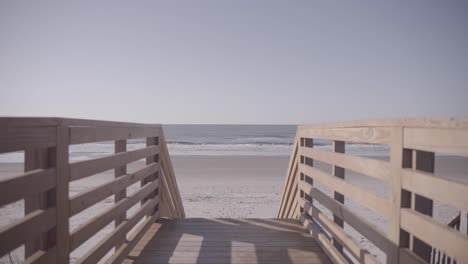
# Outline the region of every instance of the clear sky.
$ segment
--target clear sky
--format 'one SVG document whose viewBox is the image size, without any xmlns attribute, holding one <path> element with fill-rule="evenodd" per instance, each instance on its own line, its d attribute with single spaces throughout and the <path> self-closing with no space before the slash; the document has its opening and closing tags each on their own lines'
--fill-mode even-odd
<svg viewBox="0 0 468 264">
<path fill-rule="evenodd" d="M 2 0 L 0 4 L 0 115 L 56 116 L 156 123 L 259 123 L 282 124 L 329 122 L 373 118 L 429 116 L 468 116 L 468 1 L 414 0 L 389 1 L 385 0 L 351 1 L 259 1 L 249 0 L 221 1 L 30 1 Z"/>
</svg>

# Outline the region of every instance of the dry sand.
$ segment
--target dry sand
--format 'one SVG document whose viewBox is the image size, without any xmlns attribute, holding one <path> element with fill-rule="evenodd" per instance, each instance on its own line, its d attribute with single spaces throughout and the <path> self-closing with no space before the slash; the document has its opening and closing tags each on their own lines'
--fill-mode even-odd
<svg viewBox="0 0 468 264">
<path fill-rule="evenodd" d="M 240 218 L 244 217 L 269 218 L 275 218 L 279 204 L 282 186 L 285 178 L 289 157 L 283 156 L 270 157 L 265 156 L 171 156 L 187 217 L 225 217 Z M 468 164 L 467 159 L 453 158 L 437 158 L 436 165 L 436 175 L 444 175 L 459 181 L 468 182 Z M 388 193 L 388 187 L 383 182 L 347 171 L 346 175 L 347 181 L 374 191 L 376 194 L 386 197 Z M 70 185 L 71 196 L 109 181 L 113 179 L 113 170 L 75 182 Z M 113 203 L 113 195 L 72 218 L 70 224 L 72 230 L 105 209 L 111 207 Z M 0 228 L 24 215 L 24 206 L 22 201 L 0 208 Z M 346 200 L 346 204 L 354 211 L 369 220 L 381 230 L 386 230 L 386 220 L 369 210 Z M 448 206 L 435 202 L 434 216 L 436 220 L 442 223 L 447 223 L 457 214 L 457 210 Z M 112 230 L 112 223 L 94 237 L 72 253 L 72 260 L 75 260 L 92 247 L 102 238 Z M 348 226 L 346 228 L 361 245 L 366 248 L 380 260 L 384 261 L 384 254 Z M 7 177 L 22 172 L 22 164 L 0 164 L 0 177 Z M 14 263 L 21 263 L 23 251 L 21 247 L 11 255 Z M 137 162 L 129 165 L 129 173 L 145 165 L 141 162 Z M 317 162 L 318 168 L 327 171 L 331 167 Z M 332 190 L 327 189 L 316 182 L 315 184 L 326 193 L 332 194 Z M 0 257 L 0 263 L 10 263 L 9 256 Z M 129 194 L 134 192 L 137 188 L 138 183 L 128 189 Z M 136 211 L 138 205 L 129 211 Z M 326 214 L 331 215 L 327 210 L 323 209 Z"/>
<path fill-rule="evenodd" d="M 272 218 L 276 216 L 283 182 L 285 178 L 289 157 L 240 156 L 177 156 L 172 158 L 175 172 L 186 212 L 187 217 L 241 217 Z"/>
</svg>

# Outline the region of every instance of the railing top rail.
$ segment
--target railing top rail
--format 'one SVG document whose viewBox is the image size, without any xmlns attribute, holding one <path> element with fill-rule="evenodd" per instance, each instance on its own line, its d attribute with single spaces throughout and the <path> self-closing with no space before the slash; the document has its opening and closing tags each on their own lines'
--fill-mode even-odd
<svg viewBox="0 0 468 264">
<path fill-rule="evenodd" d="M 82 119 L 78 119 L 55 117 L 0 117 L 0 127 L 27 127 L 50 126 L 64 125 L 69 126 L 80 126 L 111 127 L 154 127 L 158 128 L 161 127 L 161 124 L 155 124 L 135 123 L 129 122 L 107 121 L 98 120 Z"/>
<path fill-rule="evenodd" d="M 468 128 L 468 117 L 463 117 L 461 118 L 411 118 L 389 119 L 379 119 L 365 120 L 342 122 L 309 125 L 305 124 L 299 125 L 298 128 L 299 131 L 304 129 L 317 128 L 323 129 L 330 128 L 342 128 L 365 127 L 393 127 L 397 126 L 408 127 L 435 128 Z"/>
</svg>

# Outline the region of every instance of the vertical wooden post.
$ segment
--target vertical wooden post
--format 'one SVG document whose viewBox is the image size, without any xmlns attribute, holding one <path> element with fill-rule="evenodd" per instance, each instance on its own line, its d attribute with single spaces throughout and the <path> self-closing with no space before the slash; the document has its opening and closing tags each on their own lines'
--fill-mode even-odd
<svg viewBox="0 0 468 264">
<path fill-rule="evenodd" d="M 296 198 L 297 200 L 301 199 L 305 197 L 304 192 L 300 187 L 302 181 L 304 181 L 304 175 L 300 170 L 301 163 L 302 164 L 304 164 L 304 157 L 301 150 L 304 146 L 305 148 L 305 138 L 302 138 L 301 136 L 300 141 L 298 154 L 299 156 L 298 163 L 298 167 L 297 167 L 299 175 L 299 179 L 297 180 L 297 184 L 299 192 L 298 198 Z M 303 213 L 304 213 L 304 208 L 301 206 L 299 206 L 299 215 Z M 292 202 L 292 206 L 294 203 L 295 202 Z"/>
<path fill-rule="evenodd" d="M 389 227 L 388 238 L 392 241 L 395 247 L 386 249 L 387 259 L 387 263 L 399 263 L 400 232 L 400 214 L 402 198 L 401 179 L 401 169 L 403 165 L 404 156 L 403 143 L 403 127 L 395 127 L 391 130 L 390 153 L 390 177 L 389 181 L 390 187 L 390 199 L 392 203 L 392 209 L 388 221 Z"/>
<path fill-rule="evenodd" d="M 56 236 L 57 258 L 57 263 L 69 263 L 70 246 L 69 225 L 69 174 L 70 176 L 69 157 L 70 129 L 67 126 L 61 125 L 57 125 L 57 144 L 55 153 L 57 176 L 56 198 L 57 216 Z"/>
<path fill-rule="evenodd" d="M 157 198 L 157 203 L 155 207 L 154 213 L 159 213 L 158 219 L 160 216 L 159 207 L 161 203 L 161 198 L 162 196 L 160 191 L 162 187 L 161 180 L 163 172 L 162 171 L 162 161 L 161 156 L 162 150 L 161 146 L 162 144 L 161 140 L 162 128 L 159 136 L 155 138 L 155 142 L 154 143 L 158 146 L 159 152 L 158 150 L 158 154 L 153 157 L 153 162 L 157 162 L 158 166 L 158 169 L 155 175 L 155 180 L 158 181 L 158 186 L 155 191 L 154 193 Z"/>
<path fill-rule="evenodd" d="M 414 150 L 413 153 L 413 169 L 431 173 L 435 172 L 434 171 L 435 155 L 433 152 L 419 151 Z M 433 216 L 433 201 L 417 194 L 414 194 L 414 210 L 431 217 Z M 416 254 L 426 261 L 430 263 L 432 247 L 424 242 L 415 237 L 413 239 L 413 250 L 415 254 Z"/>
<path fill-rule="evenodd" d="M 340 153 L 345 153 L 345 142 L 343 141 L 333 141 L 333 152 Z M 345 169 L 341 167 L 334 165 L 332 167 L 332 174 L 336 177 L 343 179 L 345 178 Z M 342 204 L 344 204 L 344 195 L 338 192 L 334 191 L 334 199 L 338 202 Z M 336 224 L 342 228 L 344 227 L 344 222 L 342 219 L 335 215 L 333 215 L 333 219 Z M 333 238 L 333 244 L 338 251 L 342 253 L 343 253 L 343 247 L 337 240 Z"/>
<path fill-rule="evenodd" d="M 25 155 L 24 170 L 25 172 L 36 169 L 46 169 L 55 166 L 55 158 L 52 149 L 42 148 L 40 149 L 29 149 L 25 150 Z M 55 206 L 55 190 L 51 190 L 46 192 L 30 196 L 25 198 L 25 215 L 26 215 L 38 209 L 44 209 Z M 55 244 L 55 239 L 53 235 L 54 231 L 53 229 L 46 234 L 44 234 L 32 241 L 28 241 L 25 245 L 25 259 L 32 255 L 38 250 L 45 250 L 54 244 Z"/>
<path fill-rule="evenodd" d="M 409 233 L 402 229 L 400 229 L 400 248 L 407 248 L 412 249 L 412 242 L 411 237 Z M 412 208 L 412 199 L 412 193 L 406 190 L 402 189 L 401 192 L 401 208 Z M 402 166 L 402 168 L 412 168 L 412 150 L 408 149 L 403 149 Z"/>
<path fill-rule="evenodd" d="M 116 140 L 115 143 L 115 153 L 126 152 L 127 150 L 127 140 Z M 118 167 L 117 166 L 114 170 L 115 178 L 119 178 L 127 173 L 127 167 L 128 166 L 125 165 Z M 115 203 L 119 203 L 118 202 L 126 197 L 126 188 L 121 191 L 116 193 L 114 197 L 114 199 Z M 124 211 L 123 213 L 119 215 L 116 217 L 114 225 L 116 229 L 126 218 L 126 214 Z M 124 241 L 125 237 L 123 237 L 117 241 L 115 245 L 116 249 L 117 249 L 121 246 Z"/>
<path fill-rule="evenodd" d="M 159 168 L 158 171 L 155 173 L 145 178 L 141 183 L 142 186 L 148 183 L 149 182 L 159 180 Z M 159 144 L 159 138 L 157 137 L 148 137 L 146 140 L 146 145 L 149 146 L 154 146 Z M 157 155 L 151 156 L 146 158 L 146 164 L 148 165 L 150 164 L 159 162 L 159 154 L 155 154 Z M 149 194 L 146 198 L 142 200 L 142 204 L 148 200 L 148 199 L 152 199 L 157 195 L 158 195 L 159 190 L 159 186 L 153 193 Z M 158 204 L 154 209 L 153 211 L 149 213 L 149 215 L 153 215 L 158 210 L 159 202 Z M 160 186 L 162 183 L 160 180 L 159 182 Z M 160 197 L 161 193 L 159 193 Z M 157 165 L 160 166 L 160 164 Z"/>
<path fill-rule="evenodd" d="M 311 138 L 304 138 L 303 143 L 303 148 L 312 148 L 313 146 L 313 139 Z M 301 155 L 301 163 L 302 163 L 308 166 L 313 166 L 313 161 L 312 159 Z M 307 178 L 302 172 L 301 175 L 301 180 L 313 185 L 313 179 L 309 174 Z M 312 197 L 308 196 L 305 196 L 304 192 L 301 190 L 302 199 L 303 198 L 307 200 L 312 204 L 313 202 Z M 310 216 L 311 218 L 313 217 L 311 216 Z"/>
<path fill-rule="evenodd" d="M 468 212 L 463 210 L 460 213 L 460 224 L 459 229 L 462 234 L 468 234 Z"/>
</svg>

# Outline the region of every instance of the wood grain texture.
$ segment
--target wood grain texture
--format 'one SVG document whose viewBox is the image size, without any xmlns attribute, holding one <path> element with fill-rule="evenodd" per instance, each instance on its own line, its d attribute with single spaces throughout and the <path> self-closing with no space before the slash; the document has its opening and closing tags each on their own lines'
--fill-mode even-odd
<svg viewBox="0 0 468 264">
<path fill-rule="evenodd" d="M 161 129 L 160 136 L 160 142 L 159 140 L 161 154 L 159 156 L 161 164 L 161 171 L 163 171 L 166 180 L 175 205 L 177 214 L 172 217 L 185 217 L 185 213 L 184 208 L 178 186 L 174 171 L 167 146 L 164 133 Z"/>
<path fill-rule="evenodd" d="M 413 234 L 423 241 L 445 252 L 449 255 L 452 256 L 462 263 L 468 262 L 468 237 L 455 230 L 450 227 L 435 222 L 428 216 L 410 209 L 402 209 L 401 214 L 401 225 L 403 229 L 408 230 Z"/>
<path fill-rule="evenodd" d="M 22 127 L 4 126 L 0 126 L 0 153 L 12 152 L 17 151 L 34 148 L 47 148 L 52 147 L 56 145 L 56 127 Z"/>
<path fill-rule="evenodd" d="M 154 223 L 150 228 L 148 233 L 142 238 L 123 263 L 197 263 L 201 264 L 208 263 L 251 263 L 270 264 L 315 263 L 331 263 L 318 244 L 308 233 L 298 220 L 262 219 L 215 219 L 189 218 L 181 220 L 162 218 L 159 223 Z"/>
<path fill-rule="evenodd" d="M 56 250 L 57 263 L 69 263 L 70 245 L 69 210 L 69 188 L 70 176 L 69 153 L 69 139 L 70 132 L 68 127 L 62 126 L 57 126 L 57 145 L 55 153 L 55 158 L 57 174 L 57 181 L 56 185 L 55 198 L 57 210 L 56 227 L 55 231 L 56 235 L 56 239 L 55 239 L 57 251 Z"/>
<path fill-rule="evenodd" d="M 384 198 L 376 195 L 360 187 L 355 186 L 349 183 L 344 180 L 340 179 L 309 166 L 304 164 L 300 164 L 300 171 L 306 175 L 318 181 L 329 188 L 337 191 L 341 193 L 350 199 L 364 206 L 387 218 L 390 213 L 391 203 Z M 308 193 L 314 187 L 308 183 L 304 181 L 300 181 L 300 188 L 304 191 Z"/>
<path fill-rule="evenodd" d="M 376 259 L 367 251 L 362 249 L 358 244 L 352 237 L 345 233 L 342 226 L 338 225 L 330 219 L 318 209 L 314 206 L 304 199 L 299 200 L 300 205 L 304 208 L 304 212 L 306 213 L 314 219 L 318 220 L 318 221 L 322 226 L 326 227 L 327 231 L 333 236 L 333 238 L 339 241 L 340 245 L 345 246 L 348 251 L 361 263 L 378 263 Z"/>
<path fill-rule="evenodd" d="M 316 128 L 300 127 L 298 130 L 299 136 L 304 137 L 318 139 L 322 139 L 338 141 L 355 142 L 363 142 L 377 144 L 391 144 L 390 139 L 391 129 L 384 127 L 363 127 L 341 128 Z"/>
<path fill-rule="evenodd" d="M 440 129 L 430 128 L 432 129 L 424 128 L 404 128 L 404 148 L 441 153 L 455 155 L 468 156 L 468 128 L 462 129 Z"/>
<path fill-rule="evenodd" d="M 338 215 L 342 219 L 365 237 L 379 248 L 386 253 L 393 252 L 395 249 L 396 245 L 389 239 L 385 233 L 380 230 L 375 226 L 368 220 L 362 217 L 357 215 L 351 211 L 345 206 L 339 203 L 319 190 L 314 188 L 307 194 L 331 211 L 333 214 Z"/>
<path fill-rule="evenodd" d="M 56 117 L 0 117 L 0 127 L 29 127 L 60 126 L 58 125 L 67 126 L 94 126 L 117 127 L 154 127 L 159 128 L 162 126 L 159 124 L 147 124 L 127 122 L 111 121 L 98 120 L 84 119 L 79 119 Z"/>
<path fill-rule="evenodd" d="M 24 197 L 24 214 L 27 215 L 39 209 L 46 210 L 47 208 L 56 206 L 55 195 L 55 190 L 49 190 L 49 185 L 56 186 L 55 159 L 54 154 L 55 149 L 51 148 L 40 148 L 38 149 L 26 149 L 24 157 L 24 169 L 26 172 L 25 177 L 21 177 L 19 182 L 16 182 L 16 186 L 8 185 L 5 187 L 7 188 L 6 193 L 17 190 L 21 190 L 21 192 L 17 193 Z M 55 240 L 53 230 L 36 236 L 25 242 L 25 258 L 29 257 L 39 250 L 45 250 L 55 244 Z M 41 179 L 42 175 L 34 175 L 34 172 L 40 170 L 44 172 L 54 169 L 54 174 L 50 175 L 43 175 L 44 179 Z M 37 184 L 37 189 L 31 184 Z M 47 189 L 43 189 L 40 187 L 46 187 Z"/>
<path fill-rule="evenodd" d="M 158 168 L 158 164 L 153 163 L 133 173 L 122 176 L 110 182 L 109 182 L 85 192 L 83 192 L 75 196 L 70 199 L 70 216 L 75 215 L 98 202 L 125 189 L 129 186 L 143 179 L 156 172 Z M 126 197 L 121 197 L 119 201 L 125 198 Z"/>
<path fill-rule="evenodd" d="M 388 216 L 388 237 L 395 245 L 399 245 L 402 240 L 400 237 L 401 232 L 400 227 L 400 216 L 402 192 L 401 185 L 401 175 L 400 170 L 404 163 L 404 159 L 406 158 L 403 146 L 403 128 L 399 127 L 394 127 L 392 130 L 391 140 L 392 140 L 390 152 L 390 166 L 389 170 L 390 176 L 389 180 L 390 186 L 390 198 L 391 202 L 390 207 L 391 212 Z M 387 255 L 387 262 L 391 264 L 399 262 L 399 251 L 397 247 L 389 247 Z"/>
<path fill-rule="evenodd" d="M 118 190 L 114 190 L 115 194 L 114 195 L 114 204 L 118 203 L 120 200 L 124 199 L 127 195 L 127 182 L 119 186 L 124 186 L 122 189 L 118 188 Z M 114 141 L 114 150 L 116 154 L 128 151 L 127 150 L 127 140 L 123 139 L 124 140 L 118 140 Z M 127 171 L 127 165 L 122 165 L 114 169 L 114 176 L 116 180 L 120 180 L 126 177 Z M 126 212 L 116 217 L 114 221 L 114 228 L 118 227 L 126 218 Z M 115 247 L 118 248 L 124 243 L 125 237 L 123 236 L 116 241 Z M 73 211 L 72 205 L 70 205 L 70 210 Z M 130 184 L 132 184 L 131 181 L 130 179 Z M 138 181 L 139 179 L 135 180 Z M 124 181 L 126 180 L 121 180 Z"/>
<path fill-rule="evenodd" d="M 298 127 L 299 129 L 310 128 L 317 128 L 321 129 L 326 128 L 341 128 L 364 127 L 404 127 L 427 128 L 468 128 L 468 118 L 400 118 L 398 119 L 377 119 L 363 120 L 343 122 L 329 123 L 313 125 L 299 125 Z"/>
<path fill-rule="evenodd" d="M 164 173 L 160 179 L 161 185 L 160 191 L 161 189 L 161 205 L 163 209 L 168 209 L 166 210 L 161 210 L 161 217 L 178 217 L 178 213 L 176 208 L 175 206 L 175 202 L 173 198 L 173 195 L 170 190 L 168 184 L 166 180 L 166 176 Z"/>
<path fill-rule="evenodd" d="M 334 154 L 345 154 L 345 141 L 332 141 L 332 149 Z M 345 179 L 345 168 L 336 164 L 332 164 L 332 175 L 340 179 Z M 340 241 L 339 237 L 333 236 L 332 241 L 333 244 L 342 255 L 343 253 L 343 247 Z M 338 202 L 344 204 L 345 198 L 343 194 L 335 190 L 334 193 L 334 199 Z M 335 224 L 343 229 L 344 227 L 344 222 L 338 215 L 333 215 L 333 220 Z"/>
<path fill-rule="evenodd" d="M 105 157 L 95 159 L 76 162 L 70 164 L 70 180 L 72 181 L 84 178 L 101 172 L 119 167 L 124 165 L 147 157 L 152 155 L 156 155 L 159 151 L 158 146 L 151 146 L 144 148 L 120 153 Z"/>
<path fill-rule="evenodd" d="M 333 165 L 333 164 L 352 171 L 385 181 L 389 181 L 390 177 L 390 166 L 389 162 L 385 161 L 355 156 L 339 153 L 335 153 L 314 148 L 300 148 L 301 155 Z"/>
<path fill-rule="evenodd" d="M 110 127 L 88 126 L 72 126 L 70 133 L 70 144 L 80 144 L 93 142 L 106 141 L 129 139 L 152 137 L 157 137 L 159 133 L 160 129 L 157 127 Z"/>
<path fill-rule="evenodd" d="M 21 175 L 14 177 L 0 180 L 0 193 L 2 194 L 0 197 L 0 206 L 17 201 L 26 197 L 30 196 L 34 194 L 41 193 L 51 189 L 55 187 L 56 181 L 55 177 L 56 173 L 55 167 L 48 169 L 37 169 L 31 170 Z"/>
<path fill-rule="evenodd" d="M 318 243 L 330 259 L 332 263 L 337 264 L 347 264 L 346 260 L 340 252 L 334 247 L 329 239 L 315 227 L 313 223 L 305 214 L 301 214 L 299 218 L 299 220 L 303 225 L 310 233 L 312 236 Z"/>
<path fill-rule="evenodd" d="M 99 242 L 95 247 L 88 252 L 81 258 L 76 262 L 82 264 L 91 264 L 98 263 L 102 258 L 115 244 L 118 239 L 129 231 L 147 214 L 152 211 L 157 202 L 154 198 L 146 201 L 138 211 L 132 215 L 129 219 L 124 221 L 116 228 L 104 239 Z"/>
<path fill-rule="evenodd" d="M 156 212 L 155 214 L 145 220 L 133 234 L 131 234 L 129 238 L 119 247 L 117 247 L 116 251 L 106 263 L 110 264 L 113 263 L 120 263 L 124 261 L 124 260 L 140 240 L 146 233 L 159 217 L 159 212 Z"/>
<path fill-rule="evenodd" d="M 132 195 L 128 197 L 121 200 L 112 207 L 91 219 L 72 232 L 70 236 L 71 249 L 74 250 L 75 249 L 113 220 L 119 215 L 123 213 L 132 206 L 139 202 L 145 197 L 156 189 L 158 182 L 151 182 Z"/>
<path fill-rule="evenodd" d="M 127 209 L 157 189 L 159 183 L 154 180 L 130 197 L 125 198 L 125 187 L 152 174 L 156 176 L 161 166 L 153 161 L 145 168 L 127 176 L 125 169 L 126 164 L 147 157 L 158 157 L 159 147 L 155 146 L 134 151 L 126 151 L 126 139 L 135 138 L 157 138 L 162 131 L 161 125 L 156 125 L 90 120 L 55 118 L 0 118 L 0 153 L 25 150 L 25 167 L 26 173 L 0 181 L 0 206 L 20 200 L 25 199 L 26 216 L 0 229 L 0 242 L 2 255 L 23 243 L 27 244 L 26 263 L 68 263 L 71 250 L 101 229 L 103 223 L 115 220 L 120 240 L 116 237 L 106 241 L 105 247 L 111 244 L 119 246 L 123 245 L 126 232 L 121 230 L 131 230 L 135 225 L 138 217 L 147 215 L 157 218 L 157 214 L 152 214 L 157 210 L 159 195 L 145 203 L 144 214 L 140 212 L 127 221 L 125 215 Z M 99 159 L 69 164 L 69 145 L 94 142 L 116 140 L 116 155 Z M 69 217 L 112 194 L 116 194 L 116 205 L 93 219 L 70 234 Z M 114 168 L 116 180 L 93 189 L 69 199 L 69 182 Z M 183 208 L 176 184 L 172 184 L 170 192 L 176 192 L 179 199 L 177 215 L 184 216 Z M 166 166 L 172 174 L 170 182 L 175 183 L 172 166 L 168 156 Z M 90 254 L 95 258 L 97 250 L 101 253 L 100 248 L 95 248 Z"/>
<path fill-rule="evenodd" d="M 25 216 L 25 217 L 15 221 L 5 226 L 0 229 L 0 255 L 2 256 L 19 246 L 25 242 L 30 240 L 30 238 L 36 237 L 43 233 L 48 231 L 56 225 L 56 208 L 50 208 L 46 210 L 39 209 Z"/>
<path fill-rule="evenodd" d="M 287 172 L 283 186 L 281 194 L 282 199 L 281 199 L 277 215 L 278 218 L 284 218 L 284 212 L 288 202 L 290 196 L 291 190 L 291 186 L 294 182 L 294 180 L 292 176 L 291 178 L 292 173 L 295 173 L 297 169 L 297 165 L 298 161 L 297 160 L 299 140 L 296 132 L 296 135 L 293 143 L 292 152 L 289 160 Z"/>
<path fill-rule="evenodd" d="M 431 198 L 464 210 L 468 210 L 468 185 L 464 183 L 455 181 L 445 178 L 438 177 L 431 173 L 422 172 L 409 169 L 404 169 L 401 171 L 402 177 L 402 188 L 416 193 L 423 196 Z"/>
</svg>

